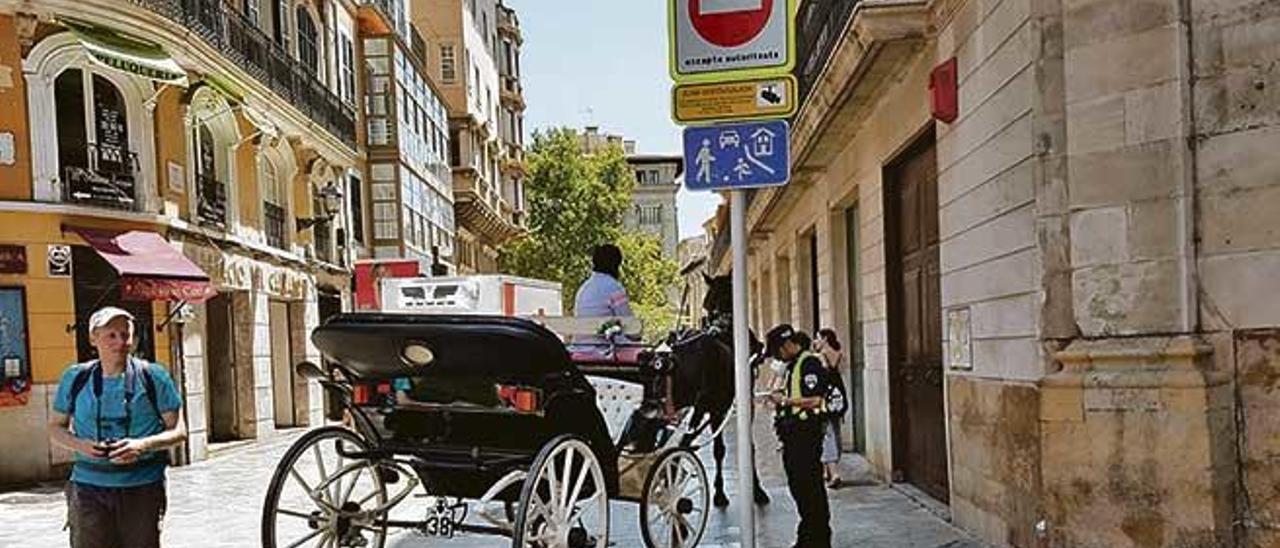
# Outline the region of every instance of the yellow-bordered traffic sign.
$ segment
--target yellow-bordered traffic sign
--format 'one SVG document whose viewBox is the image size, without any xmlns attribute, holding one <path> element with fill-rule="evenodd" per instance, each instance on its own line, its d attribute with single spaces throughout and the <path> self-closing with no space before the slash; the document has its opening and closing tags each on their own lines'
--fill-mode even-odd
<svg viewBox="0 0 1280 548">
<path fill-rule="evenodd" d="M 796 0 L 668 0 L 669 68 L 672 79 L 679 83 L 710 82 L 772 77 L 789 73 L 795 64 L 795 25 Z"/>
<path fill-rule="evenodd" d="M 672 116 L 674 121 L 680 124 L 705 124 L 729 121 L 740 121 L 785 118 L 793 115 L 797 107 L 797 81 L 791 74 L 777 77 L 724 82 L 677 84 L 672 89 Z"/>
</svg>

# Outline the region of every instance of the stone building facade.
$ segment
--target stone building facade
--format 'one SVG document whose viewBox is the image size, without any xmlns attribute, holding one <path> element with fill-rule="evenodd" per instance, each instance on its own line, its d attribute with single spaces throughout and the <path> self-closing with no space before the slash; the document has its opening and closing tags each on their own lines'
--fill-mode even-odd
<svg viewBox="0 0 1280 548">
<path fill-rule="evenodd" d="M 798 15 L 802 106 L 792 123 L 793 175 L 789 186 L 754 192 L 749 198 L 751 320 L 756 330 L 784 320 L 808 329 L 833 326 L 854 352 L 848 382 L 855 387 L 855 444 L 881 476 L 946 503 L 954 523 L 999 546 L 1275 546 L 1280 497 L 1275 496 L 1280 400 L 1280 306 L 1272 296 L 1280 290 L 1280 220 L 1279 116 L 1280 4 L 1263 0 L 865 0 L 858 2 L 801 2 Z M 959 109 L 955 119 L 936 120 L 930 101 L 931 84 L 945 91 L 947 78 L 933 79 L 953 61 Z M 727 272 L 727 246 L 716 243 L 711 264 Z"/>
<path fill-rule="evenodd" d="M 275 9 L 205 0 L 179 3 L 141 0 L 131 2 L 85 1 L 0 2 L 0 206 L 0 244 L 9 258 L 0 285 L 24 295 L 25 302 L 6 300 L 3 352 L 15 367 L 6 367 L 0 433 L 12 440 L 0 459 L 0 484 L 58 477 L 71 455 L 49 446 L 45 429 L 58 377 L 69 364 L 93 357 L 83 323 L 88 314 L 105 303 L 127 307 L 137 316 L 137 353 L 167 366 L 182 390 L 189 440 L 178 456 L 180 461 L 205 459 L 210 442 L 269 437 L 279 429 L 321 422 L 319 386 L 293 375 L 294 363 L 318 357 L 306 336 L 323 315 L 335 313 L 349 301 L 349 264 L 359 252 L 343 237 L 350 231 L 362 166 L 356 125 L 355 6 L 342 0 L 280 2 Z M 120 262 L 131 250 L 148 250 L 135 264 Z"/>
</svg>

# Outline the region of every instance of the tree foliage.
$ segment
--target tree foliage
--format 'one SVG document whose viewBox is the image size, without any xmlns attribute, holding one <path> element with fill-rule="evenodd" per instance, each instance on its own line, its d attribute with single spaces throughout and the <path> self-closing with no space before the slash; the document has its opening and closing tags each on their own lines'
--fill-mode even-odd
<svg viewBox="0 0 1280 548">
<path fill-rule="evenodd" d="M 501 248 L 500 261 L 502 271 L 517 275 L 555 281 L 562 283 L 564 309 L 570 312 L 578 288 L 591 272 L 591 249 L 598 244 L 614 241 L 623 252 L 622 282 L 628 290 L 634 312 L 645 322 L 646 330 L 651 332 L 674 323 L 666 288 L 678 282 L 677 267 L 673 261 L 662 256 L 661 244 L 652 236 L 626 233 L 623 228 L 624 215 L 630 205 L 635 180 L 620 147 L 613 146 L 589 155 L 583 153 L 577 132 L 566 128 L 535 132 L 526 157 L 526 176 L 524 184 L 529 234 Z"/>
</svg>

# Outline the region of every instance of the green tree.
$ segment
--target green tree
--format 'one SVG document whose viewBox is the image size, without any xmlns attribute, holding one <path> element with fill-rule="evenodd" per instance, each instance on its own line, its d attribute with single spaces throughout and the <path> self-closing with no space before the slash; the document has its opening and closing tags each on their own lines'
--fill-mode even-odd
<svg viewBox="0 0 1280 548">
<path fill-rule="evenodd" d="M 577 132 L 567 128 L 535 132 L 528 151 L 524 184 L 529 234 L 501 248 L 500 263 L 502 271 L 517 275 L 555 281 L 562 283 L 564 310 L 571 311 L 578 287 L 591 273 L 591 249 L 600 243 L 615 242 L 623 252 L 622 281 L 628 290 L 634 312 L 645 322 L 646 330 L 652 333 L 674 323 L 674 316 L 669 309 L 666 287 L 679 281 L 675 262 L 662 257 L 661 246 L 656 239 L 636 234 L 626 234 L 622 227 L 624 214 L 630 205 L 635 180 L 620 147 L 613 146 L 589 155 L 583 153 Z"/>
<path fill-rule="evenodd" d="M 675 327 L 677 317 L 675 309 L 669 299 L 669 289 L 677 286 L 679 282 L 678 265 L 672 260 L 663 256 L 662 242 L 654 235 L 636 232 L 626 232 L 618 239 L 617 244 L 622 251 L 625 260 L 621 271 L 623 285 L 627 288 L 634 314 L 643 320 L 646 338 L 657 337 Z"/>
</svg>

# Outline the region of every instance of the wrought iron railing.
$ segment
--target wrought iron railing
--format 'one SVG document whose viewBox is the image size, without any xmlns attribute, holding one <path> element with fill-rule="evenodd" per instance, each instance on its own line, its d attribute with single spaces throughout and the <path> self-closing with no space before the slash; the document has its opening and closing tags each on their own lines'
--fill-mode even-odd
<svg viewBox="0 0 1280 548">
<path fill-rule="evenodd" d="M 356 117 L 353 107 L 347 105 L 327 86 L 312 75 L 279 44 L 274 41 L 250 19 L 221 0 L 128 0 L 133 4 L 142 6 L 188 28 L 222 53 L 255 78 L 272 89 L 309 117 L 348 145 L 354 147 L 356 142 Z"/>
<path fill-rule="evenodd" d="M 263 201 L 264 213 L 264 228 L 267 244 L 278 249 L 283 249 L 285 246 L 285 235 L 286 221 L 285 210 L 281 206 L 268 202 Z"/>
<path fill-rule="evenodd" d="M 227 186 L 212 176 L 202 174 L 197 177 L 197 219 L 200 224 L 225 229 L 227 225 Z"/>
<path fill-rule="evenodd" d="M 63 166 L 62 187 L 62 201 L 70 203 L 77 203 L 124 210 L 133 210 L 137 208 L 136 191 L 136 175 L 138 168 L 137 154 L 124 148 L 88 143 L 86 157 L 88 165 L 82 166 Z"/>
<path fill-rule="evenodd" d="M 797 32 L 797 62 L 794 71 L 799 83 L 798 95 L 799 103 L 802 107 L 816 83 L 832 52 L 853 16 L 854 9 L 860 0 L 806 0 L 800 8 L 796 18 Z"/>
</svg>

